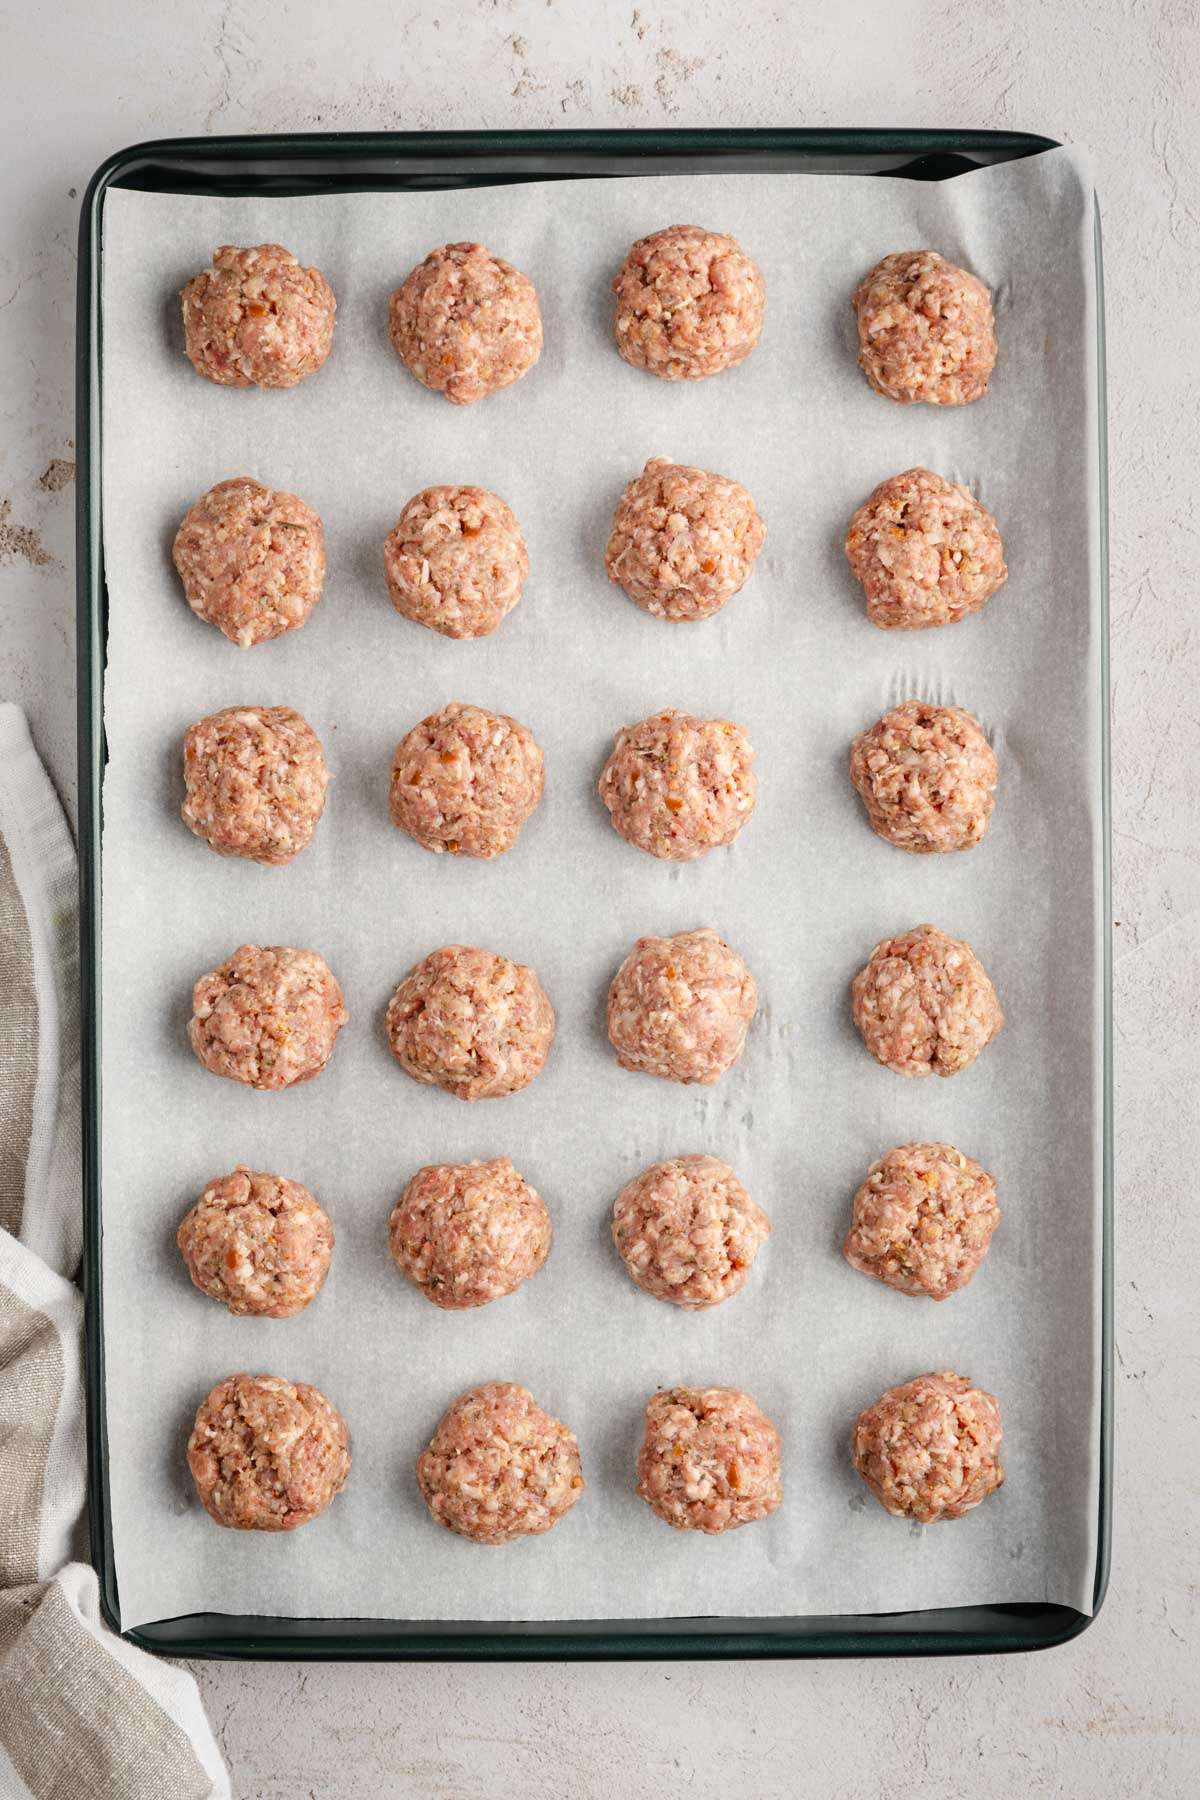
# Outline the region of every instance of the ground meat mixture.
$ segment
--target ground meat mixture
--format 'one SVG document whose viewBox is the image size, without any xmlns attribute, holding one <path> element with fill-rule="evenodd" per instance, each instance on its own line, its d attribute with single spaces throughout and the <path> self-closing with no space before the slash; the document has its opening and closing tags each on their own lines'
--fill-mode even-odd
<svg viewBox="0 0 1200 1800">
<path fill-rule="evenodd" d="M 185 791 L 182 814 L 185 825 L 220 855 L 242 857 L 267 865 L 285 865 L 309 845 L 322 813 L 329 776 L 319 738 L 304 718 L 290 707 L 230 707 L 192 724 L 185 735 L 183 761 Z"/>
<path fill-rule="evenodd" d="M 950 1076 L 969 1066 L 1003 1026 L 1004 1017 L 992 983 L 969 945 L 930 925 L 920 925 L 900 936 L 880 942 L 852 984 L 853 1017 L 869 1050 L 878 1062 L 904 1076 Z"/>
<path fill-rule="evenodd" d="M 947 1143 L 903 1144 L 874 1163 L 854 1197 L 851 1224 L 843 1251 L 851 1266 L 906 1294 L 940 1300 L 968 1284 L 985 1257 L 1000 1216 L 994 1178 L 977 1163 Z"/>
<path fill-rule="evenodd" d="M 491 1381 L 469 1390 L 451 1404 L 417 1463 L 417 1483 L 433 1517 L 439 1524 L 479 1544 L 499 1545 L 550 1530 L 581 1499 L 584 1483 L 576 1437 L 565 1425 L 542 1410 L 527 1389 L 511 1382 Z"/>
<path fill-rule="evenodd" d="M 845 553 L 866 597 L 868 618 L 882 629 L 915 630 L 952 623 L 980 610 L 1007 579 L 1002 542 L 993 517 L 966 489 L 918 466 L 881 482 L 851 520 L 845 542 Z"/>
<path fill-rule="evenodd" d="M 232 642 L 245 649 L 304 625 L 321 596 L 326 568 L 323 526 L 315 511 L 294 495 L 269 489 L 245 475 L 219 483 L 196 502 L 185 517 L 174 540 L 173 557 L 190 609 L 200 618 L 218 628 Z"/>
<path fill-rule="evenodd" d="M 425 489 L 408 502 L 383 547 L 387 580 L 393 605 L 403 616 L 451 638 L 477 638 L 493 632 L 520 599 L 530 563 L 518 521 L 509 506 L 492 492 L 475 486 L 441 486 Z"/>
<path fill-rule="evenodd" d="M 684 1083 L 713 1084 L 740 1057 L 757 1002 L 756 983 L 742 960 L 713 929 L 701 929 L 665 938 L 640 938 L 612 981 L 607 1004 L 607 1031 L 621 1067 Z"/>
<path fill-rule="evenodd" d="M 505 1156 L 494 1160 L 422 1167 L 409 1182 L 390 1216 L 389 1245 L 397 1265 L 432 1303 L 449 1310 L 477 1307 L 510 1294 L 540 1269 L 551 1247 L 551 1220 L 542 1199 Z"/>
<path fill-rule="evenodd" d="M 488 860 L 510 849 L 543 795 L 544 755 L 527 727 L 507 715 L 494 715 L 478 707 L 454 702 L 422 721 L 398 745 L 393 759 L 390 787 L 390 811 L 393 822 L 428 850 Z"/>
<path fill-rule="evenodd" d="M 280 245 L 264 244 L 246 248 L 223 246 L 214 252 L 212 269 L 199 273 L 181 292 L 186 354 L 197 372 L 216 384 L 236 387 L 291 388 L 321 367 L 331 349 L 336 309 L 335 295 L 319 269 L 301 267 L 296 257 Z"/>
<path fill-rule="evenodd" d="M 195 1286 L 234 1314 L 282 1318 L 302 1312 L 319 1291 L 327 1274 L 334 1245 L 333 1224 L 306 1187 L 279 1175 L 241 1167 L 209 1184 L 178 1227 L 177 1244 Z"/>
<path fill-rule="evenodd" d="M 962 405 L 984 396 L 997 354 L 991 298 L 988 288 L 975 276 L 928 250 L 896 253 L 886 257 L 869 272 L 853 295 L 860 345 L 859 361 L 872 387 L 883 396 L 902 403 L 922 401 L 934 405 Z"/>
<path fill-rule="evenodd" d="M 727 1163 L 711 1156 L 694 1154 L 663 1161 L 645 1170 L 622 1190 L 614 1205 L 613 1241 L 634 1281 L 652 1295 L 691 1311 L 717 1304 L 741 1290 L 760 1247 L 771 1231 L 771 1219 L 751 1198 Z"/>
<path fill-rule="evenodd" d="M 292 1383 L 278 1376 L 238 1374 L 215 1386 L 199 1407 L 187 1449 L 188 1464 L 200 1498 L 210 1516 L 221 1526 L 244 1530 L 289 1531 L 306 1524 L 323 1512 L 345 1484 L 351 1463 L 347 1423 L 320 1391 L 307 1383 Z"/>
<path fill-rule="evenodd" d="M 606 550 L 606 572 L 635 603 L 654 616 L 676 622 L 693 622 L 713 616 L 744 585 L 765 542 L 766 529 L 746 488 L 728 478 L 657 457 L 648 461 L 642 474 L 628 483 L 617 506 Z"/>
<path fill-rule="evenodd" d="M 625 361 L 664 380 L 700 380 L 739 364 L 752 352 L 761 334 L 765 301 L 765 283 L 760 269 L 741 249 L 734 237 L 690 225 L 674 225 L 635 242 L 612 285 L 617 300 L 614 327 L 618 349 Z"/>
<path fill-rule="evenodd" d="M 863 800 L 873 831 L 896 847 L 913 853 L 940 853 L 969 849 L 980 842 L 988 827 L 998 775 L 997 760 L 975 717 L 964 709 L 910 701 L 889 711 L 851 744 L 849 777 Z"/>
<path fill-rule="evenodd" d="M 972 1386 L 965 1378 L 950 1372 L 934 1372 L 888 1391 L 860 1415 L 854 1429 L 852 1448 L 854 1466 L 869 1488 L 889 1513 L 926 1524 L 962 1516 L 1001 1486 L 1005 1476 L 998 1455 L 1002 1432 L 999 1404 L 993 1395 Z"/>
<path fill-rule="evenodd" d="M 555 1031 L 554 1011 L 533 969 L 486 950 L 454 945 L 436 950 L 410 970 L 393 995 L 387 1014 L 387 1031 L 392 1052 L 406 1073 L 419 1082 L 436 1085 L 458 1098 L 469 1101 L 511 1095 L 528 1085 L 542 1069 Z"/>
<path fill-rule="evenodd" d="M 311 1079 L 325 1067 L 339 1032 L 349 1019 L 340 986 L 325 962 L 314 950 L 243 945 L 222 965 L 195 983 L 188 1037 L 197 1058 L 211 1072 L 262 1090 L 280 1089 Z"/>
<path fill-rule="evenodd" d="M 659 1391 L 647 1403 L 645 1433 L 637 1464 L 637 1493 L 669 1526 L 714 1534 L 765 1518 L 776 1510 L 782 1501 L 779 1431 L 749 1396 L 733 1388 L 677 1388 Z"/>
<path fill-rule="evenodd" d="M 691 861 L 732 842 L 753 813 L 757 795 L 753 748 L 743 727 L 725 720 L 708 720 L 668 709 L 621 729 L 600 779 L 599 792 L 614 827 L 629 844 L 663 860 Z"/>
<path fill-rule="evenodd" d="M 409 370 L 421 383 L 456 404 L 471 404 L 517 381 L 538 361 L 544 339 L 536 286 L 525 274 L 477 243 L 454 243 L 432 251 L 390 297 L 390 341 Z"/>
</svg>

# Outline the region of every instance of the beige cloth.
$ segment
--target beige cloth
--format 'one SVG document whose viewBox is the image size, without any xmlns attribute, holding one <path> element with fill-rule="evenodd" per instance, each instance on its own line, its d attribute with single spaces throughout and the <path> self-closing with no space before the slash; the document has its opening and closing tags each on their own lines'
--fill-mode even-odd
<svg viewBox="0 0 1200 1800">
<path fill-rule="evenodd" d="M 80 1558 L 85 1464 L 81 1362 L 82 1299 L 73 1282 L 81 1243 L 76 862 L 63 815 L 17 707 L 0 704 L 0 1800 L 229 1800 L 229 1780 L 191 1677 L 114 1636 L 99 1619 L 97 1576 Z"/>
</svg>

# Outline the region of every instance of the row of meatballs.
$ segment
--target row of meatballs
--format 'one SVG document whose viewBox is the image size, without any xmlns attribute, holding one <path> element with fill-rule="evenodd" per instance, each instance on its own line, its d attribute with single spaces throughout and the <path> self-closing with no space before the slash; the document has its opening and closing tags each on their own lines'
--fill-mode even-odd
<svg viewBox="0 0 1200 1800">
<path fill-rule="evenodd" d="M 430 1303 L 450 1312 L 480 1307 L 512 1294 L 543 1267 L 554 1237 L 550 1214 L 540 1195 L 505 1156 L 489 1160 L 424 1166 L 407 1183 L 388 1220 L 388 1247 L 398 1269 Z M 941 1300 L 967 1285 L 984 1259 L 1000 1216 L 994 1177 L 949 1143 L 902 1144 L 874 1163 L 854 1196 L 843 1254 L 851 1266 L 904 1294 Z M 621 1189 L 612 1210 L 612 1243 L 633 1281 L 650 1296 L 693 1312 L 720 1304 L 741 1291 L 773 1224 L 726 1163 L 709 1154 L 688 1154 L 653 1164 Z M 289 1319 L 304 1310 L 320 1291 L 330 1266 L 336 1236 L 330 1216 L 303 1184 L 279 1175 L 240 1167 L 208 1184 L 178 1226 L 177 1246 L 196 1288 L 237 1316 Z"/>
<path fill-rule="evenodd" d="M 555 1033 L 555 1011 L 534 969 L 475 946 L 445 945 L 414 964 L 393 993 L 385 1014 L 388 1047 L 406 1075 L 467 1102 L 506 1097 L 530 1085 L 546 1061 Z M 740 1059 L 758 1003 L 757 983 L 742 958 L 712 927 L 639 939 L 610 982 L 606 1012 L 608 1036 L 621 1068 L 684 1084 L 714 1084 Z M 309 948 L 245 945 L 195 983 L 187 1039 L 209 1073 L 272 1092 L 312 1079 L 322 1072 L 349 1017 L 341 987 L 323 957 Z M 968 1067 L 1003 1027 L 1004 1017 L 993 984 L 970 945 L 927 923 L 878 944 L 851 984 L 852 1016 L 874 1060 L 905 1077 L 951 1076 Z"/>
<path fill-rule="evenodd" d="M 865 592 L 869 618 L 885 629 L 913 629 L 953 622 L 982 607 L 1007 578 L 1002 543 L 993 518 L 967 490 L 917 467 L 880 485 L 850 523 L 844 550 Z M 985 1257 L 999 1217 L 994 1180 L 980 1165 L 946 1144 L 910 1144 L 895 1149 L 873 1166 L 856 1196 L 844 1253 L 851 1265 L 903 1292 L 942 1298 L 968 1282 Z M 994 1397 L 949 1371 L 927 1375 L 884 1395 L 858 1419 L 853 1436 L 854 1465 L 889 1512 L 924 1522 L 960 1515 L 1001 1485 L 999 1406 Z M 909 705 L 895 709 L 853 742 L 850 771 L 876 833 L 907 851 L 969 849 L 986 831 L 998 768 L 977 721 L 962 709 Z M 875 1059 L 903 1074 L 951 1074 L 968 1064 L 1004 1023 L 993 987 L 969 948 L 926 926 L 881 946 L 852 984 L 854 1019 Z M 908 297 L 896 291 L 887 258 L 855 294 L 864 367 L 877 390 L 897 399 L 962 403 L 984 393 L 995 353 L 990 296 L 975 279 L 936 265 L 922 279 L 926 329 L 912 329 Z"/>
<path fill-rule="evenodd" d="M 183 822 L 216 853 L 274 866 L 288 864 L 310 844 L 324 809 L 330 776 L 319 737 L 303 716 L 290 707 L 234 706 L 192 723 L 183 744 Z M 454 701 L 417 723 L 395 749 L 390 771 L 389 810 L 393 824 L 429 852 L 489 860 L 510 850 L 544 794 L 544 754 L 529 728 L 517 719 Z M 614 829 L 630 845 L 659 859 L 686 863 L 733 842 L 754 813 L 758 793 L 754 750 L 746 728 L 726 719 L 707 719 L 668 708 L 619 730 L 597 787 Z M 907 852 L 944 853 L 972 848 L 984 837 L 994 805 L 998 762 L 977 720 L 967 710 L 912 700 L 890 710 L 852 742 L 848 771 L 876 834 Z"/>
<path fill-rule="evenodd" d="M 269 488 L 248 475 L 219 482 L 190 507 L 174 539 L 172 556 L 190 609 L 243 649 L 304 626 L 323 593 L 326 570 L 324 529 L 318 513 L 297 495 Z M 981 609 L 1007 578 L 1002 540 L 993 516 L 968 490 L 920 466 L 881 481 L 852 517 L 844 541 L 845 554 L 863 590 L 869 619 L 883 629 L 914 630 L 954 623 Z M 725 476 L 656 456 L 623 488 L 604 552 L 607 575 L 646 613 L 673 623 L 693 623 L 715 616 L 746 583 L 766 540 L 766 525 L 746 487 Z M 403 617 L 453 639 L 473 639 L 493 633 L 521 599 L 530 564 L 525 538 L 512 508 L 494 492 L 468 484 L 426 487 L 409 500 L 383 546 L 383 567 L 392 604 Z"/>
<path fill-rule="evenodd" d="M 270 1375 L 237 1374 L 219 1383 L 199 1405 L 186 1456 L 199 1498 L 217 1524 L 241 1530 L 291 1531 L 320 1515 L 346 1484 L 351 1464 L 349 1432 L 343 1416 L 317 1388 Z M 582 1497 L 585 1485 L 576 1435 L 515 1382 L 487 1381 L 455 1398 L 416 1463 L 416 1482 L 434 1522 L 475 1543 L 496 1546 L 550 1531 Z M 715 1535 L 769 1517 L 783 1502 L 780 1431 L 751 1397 L 736 1388 L 660 1388 L 646 1403 L 644 1437 L 636 1460 L 637 1493 L 668 1526 Z M 954 1372 L 938 1370 L 889 1390 L 858 1416 L 851 1436 L 852 1465 L 888 1513 L 927 1524 L 961 1517 L 1002 1485 L 1000 1409 L 995 1397 Z"/>
<path fill-rule="evenodd" d="M 613 282 L 615 343 L 624 361 L 666 381 L 703 380 L 742 363 L 759 343 L 767 289 L 762 271 L 731 235 L 692 225 L 673 225 L 634 242 Z M 388 323 L 391 344 L 416 380 L 456 404 L 471 404 L 512 384 L 537 364 L 544 332 L 537 290 L 530 277 L 479 243 L 458 241 L 433 249 L 390 296 Z M 222 246 L 181 292 L 185 351 L 197 373 L 221 387 L 292 388 L 321 368 L 332 347 L 337 301 L 325 276 L 276 243 L 246 247 Z M 966 404 L 985 395 L 997 352 L 991 294 L 979 279 L 929 249 L 889 254 L 873 267 L 853 293 L 861 366 L 875 392 L 900 403 Z"/>
</svg>

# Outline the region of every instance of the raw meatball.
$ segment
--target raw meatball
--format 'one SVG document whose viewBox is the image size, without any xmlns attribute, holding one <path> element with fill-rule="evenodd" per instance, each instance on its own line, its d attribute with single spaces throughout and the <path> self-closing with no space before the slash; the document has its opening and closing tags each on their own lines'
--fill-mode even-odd
<svg viewBox="0 0 1200 1800">
<path fill-rule="evenodd" d="M 550 1530 L 580 1499 L 584 1486 L 576 1437 L 566 1426 L 543 1411 L 526 1388 L 513 1383 L 494 1381 L 479 1385 L 458 1397 L 444 1414 L 427 1449 L 417 1459 L 417 1481 L 433 1519 L 450 1530 L 481 1544 L 499 1545 Z"/>
<path fill-rule="evenodd" d="M 225 963 L 199 980 L 193 989 L 193 1015 L 188 1028 L 189 1041 L 198 1059 L 211 1072 L 262 1090 L 280 1089 L 311 1079 L 326 1066 L 340 1029 L 349 1019 L 340 987 L 324 960 L 313 950 L 242 945 Z"/>
<path fill-rule="evenodd" d="M 871 826 L 878 835 L 902 850 L 919 853 L 937 853 L 969 849 L 980 842 L 988 827 L 998 775 L 997 760 L 975 717 L 964 709 L 910 701 L 891 710 L 852 742 L 849 767 L 851 781 L 864 801 Z"/>
<path fill-rule="evenodd" d="M 419 1170 L 406 1187 L 389 1220 L 389 1245 L 398 1266 L 435 1305 L 451 1310 L 480 1306 L 512 1293 L 540 1269 L 551 1247 L 552 1227 L 544 1202 L 505 1156 L 489 1161 L 427 1166 Z"/>
<path fill-rule="evenodd" d="M 477 638 L 493 632 L 520 599 L 529 566 L 527 550 L 517 519 L 507 504 L 492 492 L 475 486 L 442 486 L 425 489 L 408 502 L 383 548 L 391 602 L 403 616 L 452 638 Z"/>
<path fill-rule="evenodd" d="M 386 1017 L 390 1048 L 408 1076 L 422 1083 L 437 1085 L 457 1098 L 469 1101 L 511 1095 L 528 1085 L 542 1069 L 555 1031 L 554 1011 L 533 969 L 486 950 L 454 945 L 436 950 L 410 970 L 393 995 Z"/>
<path fill-rule="evenodd" d="M 953 623 L 981 609 L 1007 578 L 1002 542 L 993 516 L 965 488 L 919 466 L 881 482 L 851 519 L 844 548 L 854 574 L 864 590 L 869 620 L 883 629 L 913 630 Z"/>
<path fill-rule="evenodd" d="M 665 938 L 640 938 L 612 981 L 607 1004 L 608 1033 L 621 1067 L 684 1083 L 713 1084 L 740 1057 L 757 1002 L 756 983 L 741 959 L 713 929 L 701 929 Z"/>
<path fill-rule="evenodd" d="M 782 1501 L 779 1431 L 749 1396 L 735 1389 L 679 1387 L 658 1392 L 647 1402 L 645 1436 L 637 1461 L 637 1493 L 661 1519 L 675 1528 L 716 1534 L 769 1516 Z"/>
<path fill-rule="evenodd" d="M 761 336 L 766 286 L 760 269 L 741 249 L 734 237 L 690 225 L 674 225 L 635 242 L 612 285 L 617 301 L 614 324 L 617 346 L 625 361 L 665 380 L 699 380 L 741 363 L 751 352 Z"/>
<path fill-rule="evenodd" d="M 290 707 L 230 707 L 192 724 L 185 735 L 183 763 L 186 793 L 182 808 L 183 823 L 220 855 L 244 857 L 268 865 L 286 865 L 310 843 L 323 809 L 329 775 L 319 738 L 304 718 Z"/>
<path fill-rule="evenodd" d="M 178 1227 L 177 1243 L 194 1285 L 234 1314 L 284 1318 L 301 1312 L 318 1293 L 328 1272 L 335 1235 L 328 1216 L 305 1186 L 273 1173 L 257 1172 L 242 1166 L 209 1184 Z"/>
<path fill-rule="evenodd" d="M 218 628 L 232 642 L 244 649 L 303 626 L 321 597 L 326 568 L 323 526 L 315 511 L 294 495 L 269 489 L 252 478 L 242 476 L 219 483 L 197 501 L 185 517 L 174 540 L 173 557 L 190 608 L 200 618 Z"/>
<path fill-rule="evenodd" d="M 746 488 L 728 478 L 657 457 L 648 461 L 642 474 L 628 483 L 617 506 L 606 550 L 606 572 L 640 607 L 654 616 L 677 622 L 693 622 L 714 615 L 744 585 L 765 542 L 766 529 Z"/>
<path fill-rule="evenodd" d="M 280 245 L 264 244 L 247 248 L 224 246 L 214 252 L 212 269 L 196 275 L 181 292 L 186 354 L 198 373 L 216 384 L 236 387 L 291 388 L 321 367 L 331 349 L 336 309 L 335 296 L 319 269 L 301 267 L 296 257 Z"/>
<path fill-rule="evenodd" d="M 741 1290 L 761 1244 L 771 1232 L 771 1220 L 751 1198 L 728 1165 L 715 1157 L 694 1154 L 663 1161 L 647 1169 L 624 1188 L 614 1204 L 613 1240 L 633 1280 L 650 1294 L 689 1310 L 715 1305 Z"/>
<path fill-rule="evenodd" d="M 860 345 L 859 363 L 875 391 L 902 404 L 921 401 L 934 405 L 962 405 L 984 396 L 997 353 L 991 297 L 988 288 L 974 275 L 950 263 L 934 251 L 899 252 L 887 256 L 870 271 L 853 295 Z"/>
<path fill-rule="evenodd" d="M 536 287 L 527 276 L 477 243 L 454 243 L 432 251 L 391 296 L 389 314 L 391 343 L 412 374 L 424 385 L 456 404 L 471 404 L 517 381 L 536 363 L 542 349 L 543 331 Z"/>
<path fill-rule="evenodd" d="M 427 718 L 409 732 L 396 749 L 391 770 L 390 809 L 393 822 L 428 850 L 488 859 L 510 849 L 543 794 L 544 755 L 527 727 L 507 715 L 494 715 L 477 707 L 454 702 Z"/>
<path fill-rule="evenodd" d="M 888 1513 L 926 1523 L 960 1517 L 1001 1486 L 1005 1476 L 998 1457 L 1002 1433 L 999 1405 L 995 1397 L 952 1372 L 933 1372 L 888 1391 L 860 1415 L 853 1430 L 853 1465 Z"/>
<path fill-rule="evenodd" d="M 707 720 L 669 709 L 621 729 L 600 779 L 599 792 L 616 830 L 629 844 L 663 860 L 684 861 L 697 859 L 713 848 L 731 843 L 751 816 L 757 798 L 753 748 L 743 727 L 725 720 Z"/>
<path fill-rule="evenodd" d="M 316 1387 L 275 1376 L 238 1374 L 214 1387 L 199 1407 L 187 1449 L 188 1464 L 200 1498 L 210 1516 L 221 1526 L 244 1530 L 289 1531 L 307 1523 L 323 1512 L 345 1484 L 351 1464 L 348 1428 L 344 1419 Z"/>
<path fill-rule="evenodd" d="M 877 945 L 866 965 L 852 982 L 853 1017 L 869 1050 L 879 1063 L 906 1077 L 936 1074 L 945 1078 L 969 1066 L 1003 1026 L 1004 1017 L 992 983 L 969 945 L 926 923 Z"/>
<path fill-rule="evenodd" d="M 906 1294 L 940 1300 L 968 1284 L 985 1257 L 1000 1216 L 994 1178 L 977 1163 L 947 1143 L 905 1143 L 874 1163 L 854 1197 L 851 1226 L 843 1250 L 851 1266 Z"/>
</svg>

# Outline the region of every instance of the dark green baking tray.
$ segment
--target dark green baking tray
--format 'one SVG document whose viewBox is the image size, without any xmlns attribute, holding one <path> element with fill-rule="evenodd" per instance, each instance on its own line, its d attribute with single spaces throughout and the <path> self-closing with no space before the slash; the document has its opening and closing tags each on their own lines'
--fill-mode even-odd
<svg viewBox="0 0 1200 1800">
<path fill-rule="evenodd" d="M 77 592 L 87 1405 L 90 1531 L 104 1617 L 121 1631 L 108 1495 L 101 1247 L 100 887 L 101 785 L 105 754 L 103 704 L 107 611 L 101 519 L 100 396 L 103 363 L 100 288 L 105 196 L 112 187 L 190 194 L 267 195 L 444 188 L 538 180 L 704 171 L 885 174 L 919 180 L 945 180 L 977 167 L 1035 155 L 1057 147 L 1049 138 L 1011 132 L 778 129 L 738 130 L 371 133 L 164 140 L 137 145 L 110 157 L 92 178 L 83 201 L 79 243 L 77 366 Z M 1112 1466 L 1112 1179 L 1110 793 L 1108 726 L 1108 576 L 1104 344 L 1099 219 L 1096 215 L 1102 652 L 1104 1058 L 1103 1237 L 1099 1511 L 1093 1613 L 1050 1603 L 981 1605 L 905 1613 L 736 1619 L 713 1616 L 676 1619 L 483 1623 L 362 1619 L 299 1619 L 200 1613 L 148 1623 L 123 1634 L 145 1649 L 169 1655 L 281 1659 L 520 1660 L 943 1655 L 1031 1650 L 1063 1643 L 1086 1628 L 1105 1595 L 1110 1554 Z"/>
</svg>

